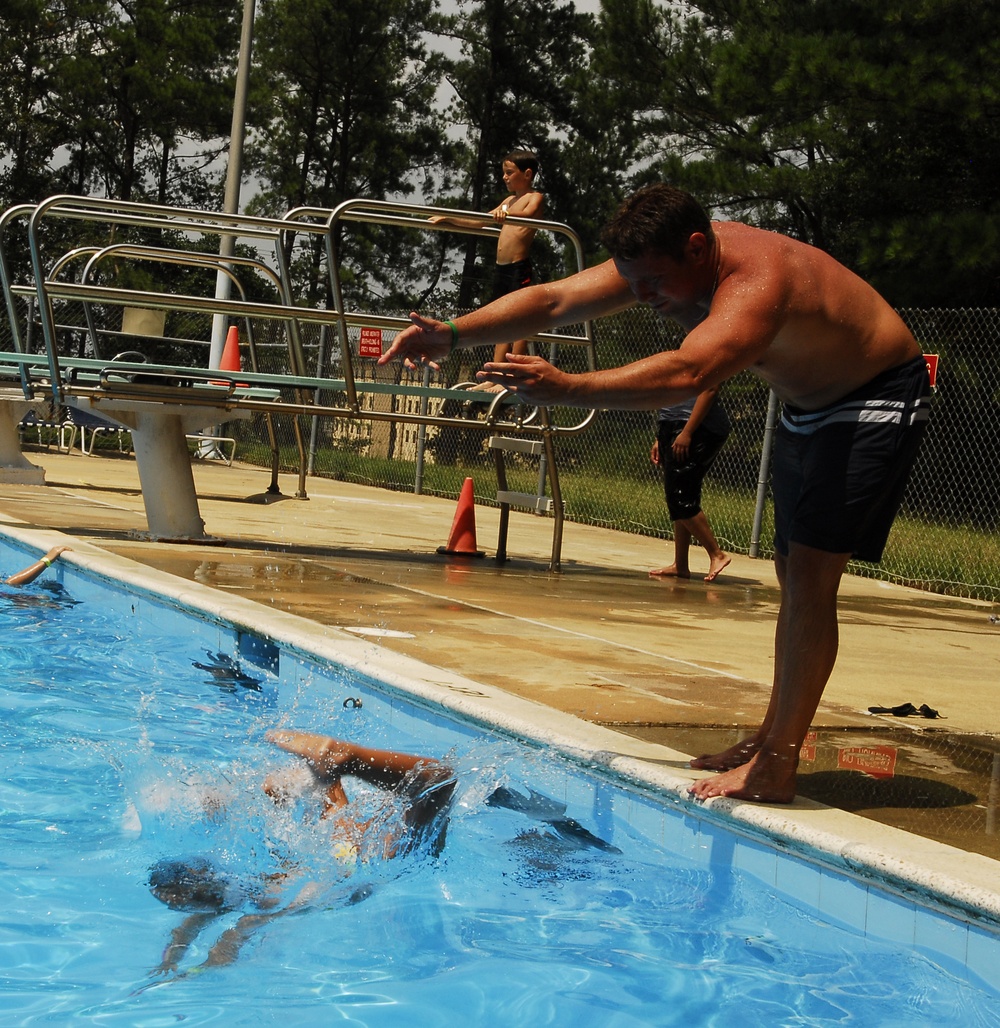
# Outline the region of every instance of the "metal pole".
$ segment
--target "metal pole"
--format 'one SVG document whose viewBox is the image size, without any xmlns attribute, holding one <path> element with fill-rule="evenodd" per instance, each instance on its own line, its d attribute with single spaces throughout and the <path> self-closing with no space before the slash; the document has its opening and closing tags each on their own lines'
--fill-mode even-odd
<svg viewBox="0 0 1000 1028">
<path fill-rule="evenodd" d="M 245 119 L 252 48 L 253 28 L 255 12 L 255 0 L 244 0 L 243 15 L 232 117 L 231 136 L 228 159 L 223 211 L 227 214 L 235 214 L 239 212 L 245 130 Z M 214 315 L 209 364 L 209 368 L 219 368 L 228 327 L 225 315 Z M 228 299 L 230 294 L 230 278 L 221 270 L 217 276 L 216 298 Z M 235 235 L 223 234 L 220 241 L 220 257 L 231 257 L 235 251 Z"/>
<path fill-rule="evenodd" d="M 309 476 L 313 475 L 318 443 L 319 417 L 314 414 L 311 419 L 310 440 L 306 469 Z M 327 336 L 327 325 L 322 325 L 320 329 L 316 370 L 315 374 L 318 379 L 323 376 Z M 314 393 L 315 404 L 319 404 L 321 400 L 321 389 L 316 389 Z"/>
<path fill-rule="evenodd" d="M 417 438 L 414 492 L 417 496 L 422 494 L 426 439 L 426 424 L 421 423 L 418 428 Z M 422 417 L 426 416 L 428 408 L 428 399 L 426 395 L 420 398 L 419 412 Z M 422 384 L 425 389 L 430 386 L 430 368 L 424 364 Z"/>
<path fill-rule="evenodd" d="M 778 401 L 775 393 L 771 390 L 769 397 L 761 460 L 759 471 L 756 500 L 749 555 L 754 558 L 759 555 L 760 538 L 768 485 L 770 461 L 777 419 Z"/>
<path fill-rule="evenodd" d="M 987 803 L 985 834 L 994 834 L 996 830 L 998 805 L 1000 805 L 1000 754 L 994 754 L 992 766 L 992 772 Z"/>
<path fill-rule="evenodd" d="M 232 117 L 231 132 L 223 210 L 227 214 L 235 214 L 239 212 L 245 130 L 245 120 L 256 0 L 244 0 L 243 14 Z M 213 314 L 208 367 L 219 369 L 228 330 L 228 318 L 223 314 Z M 230 297 L 231 279 L 224 269 L 217 272 L 216 298 L 226 300 Z M 219 253 L 222 258 L 232 257 L 235 252 L 235 235 L 223 234 L 220 241 Z M 205 441 L 198 455 L 204 458 L 220 458 L 221 454 L 216 444 Z M 218 425 L 205 430 L 205 434 L 218 435 Z"/>
</svg>

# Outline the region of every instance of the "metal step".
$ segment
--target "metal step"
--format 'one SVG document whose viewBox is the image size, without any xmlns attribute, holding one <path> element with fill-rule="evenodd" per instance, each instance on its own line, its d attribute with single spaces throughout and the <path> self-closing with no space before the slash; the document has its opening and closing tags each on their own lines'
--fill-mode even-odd
<svg viewBox="0 0 1000 1028">
<path fill-rule="evenodd" d="M 535 511 L 537 513 L 551 513 L 553 509 L 553 502 L 551 497 L 538 495 L 533 493 L 527 493 L 504 490 L 498 490 L 496 498 L 499 503 Z"/>
<path fill-rule="evenodd" d="M 534 440 L 526 438 L 494 436 L 489 439 L 488 445 L 490 449 L 524 453 L 535 456 L 541 456 L 544 451 L 544 443 L 540 440 Z"/>
</svg>

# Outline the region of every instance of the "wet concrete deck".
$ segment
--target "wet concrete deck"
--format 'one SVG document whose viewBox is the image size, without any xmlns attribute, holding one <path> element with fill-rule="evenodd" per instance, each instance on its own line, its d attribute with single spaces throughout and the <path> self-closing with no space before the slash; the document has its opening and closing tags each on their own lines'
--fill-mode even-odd
<svg viewBox="0 0 1000 1028">
<path fill-rule="evenodd" d="M 547 571 L 552 521 L 512 513 L 507 564 L 493 561 L 499 512 L 490 507 L 476 507 L 478 543 L 486 558 L 447 558 L 435 552 L 448 538 L 456 502 L 310 478 L 308 500 L 294 499 L 295 478 L 282 476 L 283 497 L 263 503 L 270 475 L 265 470 L 196 461 L 195 476 L 203 519 L 218 543 L 160 543 L 143 538 L 146 523 L 135 463 L 129 457 L 69 455 L 28 450 L 28 457 L 46 469 L 46 486 L 5 485 L 0 522 L 58 530 L 151 567 L 329 625 L 345 628 L 385 648 L 632 735 L 692 753 L 726 747 L 762 717 L 770 688 L 778 591 L 772 563 L 737 556 L 717 582 L 650 580 L 646 570 L 664 563 L 661 541 L 575 524 L 566 525 L 561 574 Z M 841 592 L 841 654 L 804 753 L 802 795 L 1000 859 L 1000 708 L 1000 626 L 989 621 L 994 608 L 852 576 Z M 906 703 L 936 707 L 942 719 L 872 717 L 867 707 Z"/>
</svg>

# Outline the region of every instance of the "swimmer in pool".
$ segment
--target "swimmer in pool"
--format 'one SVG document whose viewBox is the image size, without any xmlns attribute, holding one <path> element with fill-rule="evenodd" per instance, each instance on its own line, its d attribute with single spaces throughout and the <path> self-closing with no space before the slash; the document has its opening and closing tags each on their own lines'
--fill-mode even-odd
<svg viewBox="0 0 1000 1028">
<path fill-rule="evenodd" d="M 52 548 L 42 557 L 32 564 L 7 578 L 3 584 L 17 587 L 29 584 L 35 580 L 57 560 L 60 554 L 70 549 L 70 546 L 58 546 Z"/>
<path fill-rule="evenodd" d="M 455 782 L 452 769 L 432 758 L 357 746 L 350 742 L 308 732 L 276 730 L 266 734 L 269 741 L 304 760 L 311 779 L 323 787 L 323 820 L 330 822 L 335 849 L 363 855 L 369 852 L 389 859 L 426 841 L 436 856 L 443 848 L 447 822 L 438 816 L 446 810 L 454 792 Z M 354 777 L 405 798 L 408 802 L 400 823 L 389 833 L 374 840 L 366 837 L 371 821 L 358 821 L 346 812 L 350 804 L 342 783 L 344 776 Z M 275 802 L 282 803 L 302 780 L 293 770 L 273 773 L 264 781 L 264 789 Z M 427 838 L 432 828 L 437 832 L 433 839 Z"/>
<path fill-rule="evenodd" d="M 332 853 L 339 863 L 350 867 L 370 859 L 395 857 L 425 844 L 434 856 L 440 853 L 445 841 L 448 808 L 456 785 L 452 769 L 436 759 L 358 746 L 347 741 L 308 732 L 277 730 L 267 733 L 266 739 L 305 762 L 267 775 L 262 788 L 277 805 L 285 805 L 319 786 L 320 823 L 330 831 Z M 196 973 L 235 962 L 242 946 L 258 927 L 277 917 L 302 909 L 321 891 L 319 883 L 307 881 L 291 902 L 281 906 L 281 889 L 292 876 L 282 872 L 247 881 L 226 873 L 204 857 L 187 860 L 160 860 L 150 869 L 149 886 L 154 895 L 172 909 L 186 911 L 189 916 L 174 930 L 154 975 L 173 973 L 200 931 L 219 916 L 240 909 L 251 908 L 213 944 L 203 964 L 184 973 Z M 352 776 L 405 799 L 406 805 L 399 823 L 387 830 L 350 815 L 350 802 L 341 780 Z M 352 889 L 346 902 L 357 903 L 369 894 L 370 886 Z"/>
</svg>

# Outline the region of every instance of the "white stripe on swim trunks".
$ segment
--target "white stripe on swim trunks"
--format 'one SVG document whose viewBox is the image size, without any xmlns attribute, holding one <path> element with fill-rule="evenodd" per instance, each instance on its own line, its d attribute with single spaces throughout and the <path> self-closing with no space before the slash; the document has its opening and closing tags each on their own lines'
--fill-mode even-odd
<svg viewBox="0 0 1000 1028">
<path fill-rule="evenodd" d="M 810 434 L 827 425 L 840 422 L 900 424 L 908 410 L 908 423 L 927 419 L 929 415 L 929 397 L 922 397 L 908 404 L 903 402 L 878 399 L 846 402 L 835 407 L 816 412 L 805 412 L 790 414 L 786 411 L 782 413 L 782 424 L 787 430 L 797 434 Z"/>
</svg>

